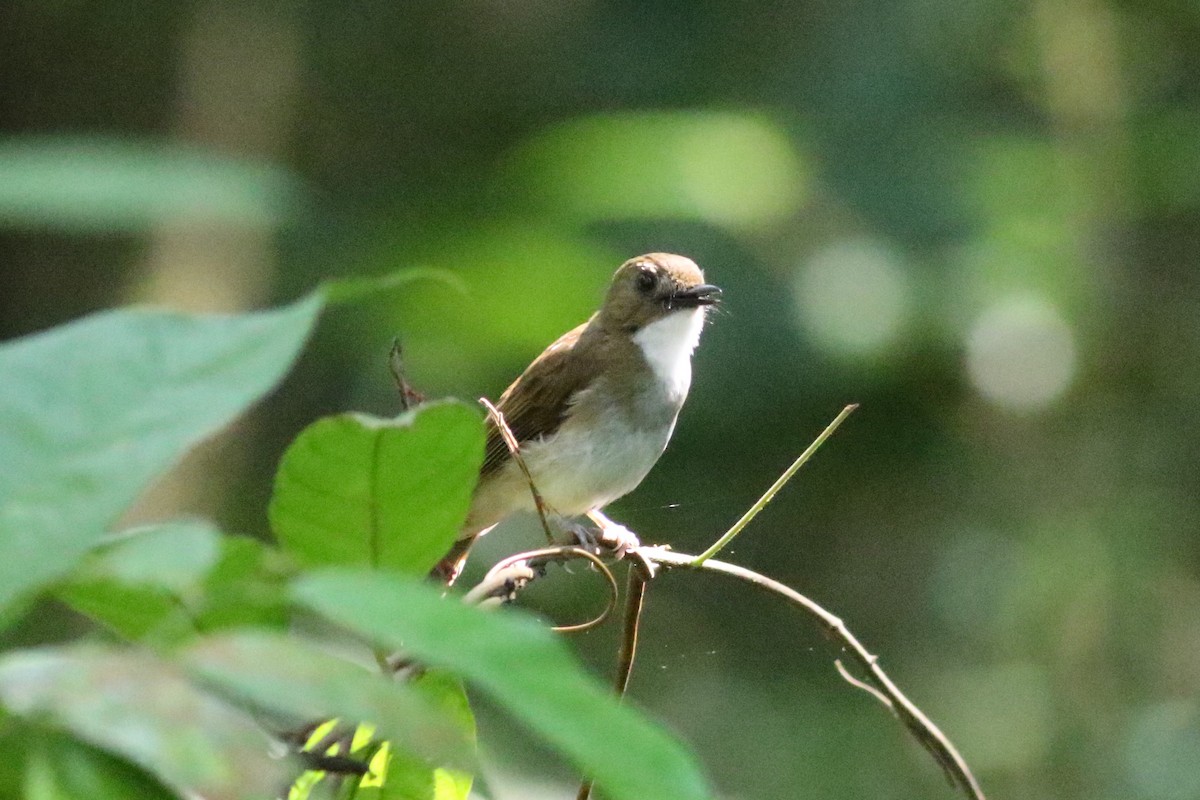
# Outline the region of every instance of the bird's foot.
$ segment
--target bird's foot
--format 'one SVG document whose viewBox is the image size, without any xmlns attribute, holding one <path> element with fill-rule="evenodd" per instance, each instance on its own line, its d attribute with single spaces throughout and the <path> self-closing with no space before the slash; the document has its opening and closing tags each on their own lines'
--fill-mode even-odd
<svg viewBox="0 0 1200 800">
<path fill-rule="evenodd" d="M 598 510 L 587 513 L 589 518 L 595 524 L 595 528 L 576 523 L 568 529 L 575 536 L 581 545 L 597 552 L 610 555 L 619 560 L 624 558 L 631 550 L 640 546 L 640 541 L 636 534 L 626 527 L 612 520 Z"/>
</svg>

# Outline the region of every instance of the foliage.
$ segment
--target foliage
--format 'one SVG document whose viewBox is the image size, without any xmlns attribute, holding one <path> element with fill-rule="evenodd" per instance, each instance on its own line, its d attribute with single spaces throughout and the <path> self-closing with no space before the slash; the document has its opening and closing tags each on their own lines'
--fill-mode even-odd
<svg viewBox="0 0 1200 800">
<path fill-rule="evenodd" d="M 171 797 L 195 792 L 209 798 L 274 798 L 303 771 L 298 759 L 274 759 L 270 740 L 333 718 L 359 727 L 355 739 L 314 755 L 362 755 L 371 772 L 342 779 L 342 790 L 358 797 L 452 800 L 465 799 L 476 767 L 474 722 L 460 680 L 487 693 L 581 770 L 600 777 L 613 798 L 703 799 L 709 792 L 687 753 L 655 724 L 614 699 L 541 624 L 514 613 L 487 613 L 421 584 L 424 577 L 452 542 L 463 521 L 484 449 L 479 411 L 454 400 L 425 404 L 392 420 L 348 414 L 321 419 L 302 431 L 282 458 L 269 511 L 278 547 L 223 533 L 207 520 L 183 519 L 106 534 L 118 514 L 152 480 L 202 437 L 227 423 L 279 383 L 313 329 L 325 301 L 321 291 L 287 307 L 244 315 L 205 316 L 117 310 L 0 346 L 0 365 L 10 381 L 0 403 L 0 441 L 10 465 L 0 485 L 3 560 L 0 587 L 10 625 L 50 595 L 104 626 L 116 639 L 92 636 L 13 649 L 0 656 L 0 690 L 9 760 L 23 767 L 26 796 Z M 361 663 L 397 650 L 436 670 L 411 681 L 396 681 Z M 290 794 L 296 800 L 334 790 L 335 779 L 312 771 Z M 308 633 L 286 632 L 300 620 Z"/>
<path fill-rule="evenodd" d="M 696 355 L 693 387 L 668 451 L 639 488 L 609 513 L 647 539 L 693 553 L 708 545 L 843 405 L 861 403 L 852 422 L 738 540 L 730 557 L 827 603 L 881 654 L 890 673 L 960 746 L 991 795 L 1036 800 L 1177 800 L 1200 795 L 1200 491 L 1200 414 L 1200 4 L 1179 0 L 913 0 L 714 2 L 599 0 L 587 3 L 229 2 L 54 2 L 0 3 L 0 340 L 10 339 L 130 302 L 193 310 L 239 310 L 277 304 L 324 280 L 439 269 L 453 281 L 411 283 L 386 301 L 330 314 L 279 392 L 191 455 L 128 514 L 130 526 L 197 514 L 224 532 L 218 565 L 198 578 L 206 631 L 240 616 L 249 624 L 280 627 L 293 611 L 285 590 L 293 566 L 272 546 L 266 508 L 280 455 L 308 421 L 347 408 L 388 416 L 397 406 L 384 355 L 398 334 L 413 381 L 435 396 L 495 397 L 541 348 L 591 314 L 614 266 L 633 254 L 661 249 L 691 255 L 726 293 Z M 945 789 L 867 700 L 844 689 L 772 608 L 734 601 L 705 581 L 668 578 L 655 585 L 631 695 L 690 741 L 718 785 L 737 797 L 931 797 Z M 515 721 L 484 703 L 476 707 L 499 797 L 538 800 L 548 752 Z M 117 592 L 139 592 L 130 620 L 107 619 L 92 639 L 153 626 L 156 646 L 194 635 L 165 588 L 122 585 L 86 573 L 92 605 Z M 43 601 L 3 633 L 5 647 L 77 637 L 83 622 Z M 586 573 L 560 593 L 552 582 L 535 583 L 528 600 L 563 622 L 587 618 L 602 599 Z M 476 565 L 541 539 L 536 524 L 514 520 L 477 544 Z M 39 771 L 46 791 L 105 767 L 72 743 L 74 771 Z M 571 641 L 598 672 L 611 666 L 613 644 L 604 630 Z M 21 785 L 23 760 L 0 758 L 0 790 Z M 52 594 L 78 590 L 85 576 L 42 565 L 67 579 Z M 24 752 L 26 737 L 6 735 L 0 728 L 0 753 Z M 0 446 L 0 483 L 22 472 Z M 0 399 L 16 379 L 0 369 Z"/>
</svg>

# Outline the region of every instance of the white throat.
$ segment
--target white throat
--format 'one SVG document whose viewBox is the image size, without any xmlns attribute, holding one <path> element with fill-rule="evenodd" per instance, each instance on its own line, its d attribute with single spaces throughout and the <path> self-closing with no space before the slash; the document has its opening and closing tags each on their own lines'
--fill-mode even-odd
<svg viewBox="0 0 1200 800">
<path fill-rule="evenodd" d="M 698 343 L 704 321 L 704 308 L 675 311 L 667 316 L 644 327 L 633 336 L 633 340 L 639 347 L 654 374 L 670 395 L 678 395 L 680 400 L 687 395 L 691 378 L 691 356 Z"/>
</svg>

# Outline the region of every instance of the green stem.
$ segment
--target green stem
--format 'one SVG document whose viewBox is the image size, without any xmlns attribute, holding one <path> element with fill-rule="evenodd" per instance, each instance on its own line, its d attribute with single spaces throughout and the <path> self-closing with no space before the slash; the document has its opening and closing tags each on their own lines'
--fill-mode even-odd
<svg viewBox="0 0 1200 800">
<path fill-rule="evenodd" d="M 846 406 L 824 430 L 728 531 L 723 534 L 715 543 L 694 559 L 692 566 L 699 566 L 726 547 L 763 509 L 804 464 L 814 455 L 817 450 L 836 430 L 841 424 L 858 406 L 857 403 Z"/>
</svg>

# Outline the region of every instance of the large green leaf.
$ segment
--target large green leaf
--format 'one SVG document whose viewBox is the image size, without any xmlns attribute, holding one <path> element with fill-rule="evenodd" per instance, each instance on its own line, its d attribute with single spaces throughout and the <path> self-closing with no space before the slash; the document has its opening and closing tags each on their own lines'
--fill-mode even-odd
<svg viewBox="0 0 1200 800">
<path fill-rule="evenodd" d="M 289 447 L 278 470 L 270 510 L 271 525 L 283 546 L 307 566 L 345 565 L 382 567 L 424 576 L 452 545 L 465 518 L 483 454 L 484 436 L 480 413 L 461 402 L 445 401 L 423 405 L 390 421 L 351 413 L 322 419 L 305 429 Z"/>
<path fill-rule="evenodd" d="M 176 800 L 179 796 L 144 771 L 128 762 L 66 736 L 45 732 L 39 735 L 27 763 L 24 778 L 24 797 L 28 800 L 75 800 L 82 798 L 133 800 Z"/>
<path fill-rule="evenodd" d="M 249 626 L 283 628 L 290 618 L 287 594 L 287 581 L 295 568 L 286 557 L 275 548 L 245 536 L 223 536 L 220 557 L 203 581 L 203 603 L 196 617 L 197 628 L 206 632 L 235 627 Z"/>
<path fill-rule="evenodd" d="M 98 314 L 53 330 L 0 345 L 0 372 L 5 386 L 0 395 L 0 447 L 5 466 L 0 472 L 0 610 L 68 572 L 154 476 L 174 462 L 187 448 L 223 426 L 279 382 L 308 336 L 323 303 L 315 294 L 289 307 L 241 315 L 192 315 L 146 310 L 121 310 Z"/>
<path fill-rule="evenodd" d="M 192 676 L 235 700 L 277 717 L 284 725 L 291 726 L 334 717 L 372 724 L 382 736 L 404 751 L 414 753 L 436 765 L 472 766 L 471 729 L 442 710 L 412 685 L 393 681 L 290 636 L 257 632 L 243 632 L 206 638 L 183 653 L 183 662 Z"/>
<path fill-rule="evenodd" d="M 259 542 L 245 537 L 224 536 L 208 521 L 182 520 L 129 530 L 105 539 L 85 560 L 57 594 L 60 599 L 127 638 L 169 644 L 198 633 L 239 625 L 281 626 L 286 620 L 283 569 L 270 565 L 272 551 Z M 275 552 L 276 560 L 283 561 L 283 556 Z"/>
<path fill-rule="evenodd" d="M 197 603 L 203 577 L 216 561 L 220 545 L 220 533 L 210 524 L 196 519 L 142 527 L 105 538 L 83 561 L 69 582 L 58 591 L 58 596 L 76 609 L 100 621 L 127 638 L 140 639 L 154 633 L 159 641 L 169 641 L 195 630 L 193 606 Z"/>
<path fill-rule="evenodd" d="M 268 737 L 249 717 L 191 685 L 179 667 L 145 653 L 101 649 L 97 647 L 71 647 L 21 651 L 0 659 L 0 698 L 9 710 L 33 720 L 45 721 L 111 753 L 115 753 L 144 768 L 177 790 L 189 790 L 211 798 L 273 797 L 286 780 L 289 764 L 270 758 Z"/>
<path fill-rule="evenodd" d="M 699 800 L 711 795 L 691 756 L 671 737 L 617 700 L 581 667 L 560 639 L 535 620 L 517 613 L 488 613 L 444 597 L 438 589 L 396 575 L 329 569 L 302 579 L 295 587 L 295 598 L 315 611 L 387 646 L 402 650 L 424 664 L 452 671 L 486 692 L 565 755 L 583 772 L 595 777 L 608 795 L 617 800 Z"/>
</svg>

